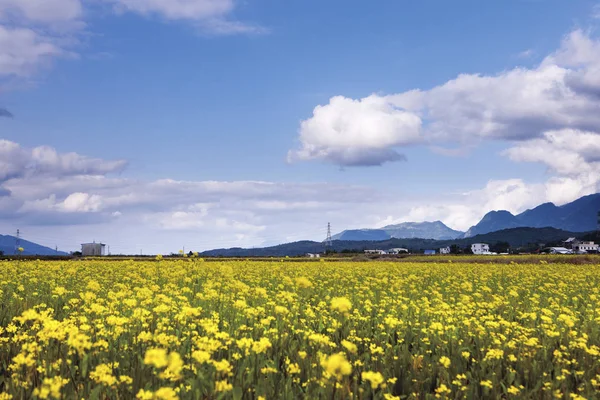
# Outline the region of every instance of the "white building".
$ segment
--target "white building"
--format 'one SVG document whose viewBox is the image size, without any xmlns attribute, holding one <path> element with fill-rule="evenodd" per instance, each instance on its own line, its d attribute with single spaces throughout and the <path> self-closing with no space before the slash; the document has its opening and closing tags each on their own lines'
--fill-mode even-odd
<svg viewBox="0 0 600 400">
<path fill-rule="evenodd" d="M 306 256 L 306 257 L 313 258 L 320 258 L 320 254 L 307 253 Z"/>
<path fill-rule="evenodd" d="M 593 241 L 581 241 L 573 245 L 572 250 L 577 253 L 592 252 L 598 252 L 599 245 L 594 243 Z"/>
<path fill-rule="evenodd" d="M 451 250 L 449 246 L 441 248 L 439 250 L 440 255 L 441 254 L 450 254 Z"/>
<path fill-rule="evenodd" d="M 388 254 L 394 254 L 409 253 L 408 249 L 404 248 L 392 248 L 387 251 Z"/>
<path fill-rule="evenodd" d="M 573 251 L 564 247 L 550 247 L 549 250 L 550 254 L 572 254 L 573 252 Z"/>
<path fill-rule="evenodd" d="M 92 242 L 94 243 L 87 243 L 81 244 L 81 252 L 83 256 L 104 256 L 105 254 L 105 244 Z"/>
<path fill-rule="evenodd" d="M 382 255 L 387 253 L 383 250 L 364 250 L 365 254 L 377 254 Z"/>
<path fill-rule="evenodd" d="M 492 254 L 489 249 L 489 245 L 484 243 L 475 243 L 471 245 L 471 249 L 473 254 L 481 255 L 485 254 L 486 255 Z"/>
<path fill-rule="evenodd" d="M 563 240 L 564 247 L 567 248 L 572 248 L 572 246 L 577 244 L 580 242 L 575 237 L 571 237 L 564 241 Z"/>
</svg>

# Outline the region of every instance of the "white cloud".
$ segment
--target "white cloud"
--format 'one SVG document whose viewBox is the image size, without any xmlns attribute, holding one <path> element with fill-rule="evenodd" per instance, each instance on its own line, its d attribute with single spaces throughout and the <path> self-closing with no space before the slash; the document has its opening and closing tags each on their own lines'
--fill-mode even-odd
<svg viewBox="0 0 600 400">
<path fill-rule="evenodd" d="M 577 176 L 589 173 L 596 172 L 600 178 L 600 134 L 592 132 L 587 132 L 570 129 L 545 132 L 542 138 L 537 138 L 518 143 L 504 152 L 511 160 L 518 162 L 534 162 L 546 164 L 552 171 L 563 176 Z"/>
<path fill-rule="evenodd" d="M 5 76 L 12 76 L 23 77 L 28 76 L 36 72 L 40 67 L 48 64 L 52 59 L 66 54 L 64 50 L 59 47 L 53 42 L 51 38 L 41 35 L 31 29 L 23 28 L 10 28 L 0 25 L 0 77 Z"/>
<path fill-rule="evenodd" d="M 60 154 L 53 148 L 46 146 L 41 146 L 31 149 L 26 149 L 11 141 L 0 139 L 0 182 L 10 179 L 40 175 L 52 175 L 56 177 L 61 177 L 75 175 L 104 175 L 108 173 L 122 171 L 127 163 L 123 160 L 109 161 L 82 156 L 76 153 L 66 153 Z"/>
<path fill-rule="evenodd" d="M 10 16 L 15 18 L 37 23 L 54 26 L 59 23 L 69 23 L 82 17 L 83 9 L 80 0 L 0 0 L 0 18 L 5 19 Z"/>
<path fill-rule="evenodd" d="M 302 122 L 299 130 L 300 150 L 290 152 L 301 160 L 319 159 L 341 165 L 371 165 L 402 159 L 398 155 L 398 148 L 421 140 L 439 147 L 445 143 L 473 146 L 483 139 L 522 140 L 543 136 L 545 131 L 568 128 L 600 132 L 600 41 L 593 40 L 581 30 L 576 30 L 565 37 L 561 47 L 534 69 L 517 68 L 495 75 L 461 74 L 457 78 L 429 90 L 415 90 L 386 96 L 374 94 L 362 99 L 355 100 L 339 96 L 333 97 L 327 105 L 316 107 L 312 117 Z"/>
<path fill-rule="evenodd" d="M 0 79 L 5 80 L 14 79 L 25 80 L 33 76 L 56 59 L 77 56 L 76 51 L 86 26 L 84 18 L 87 14 L 95 11 L 92 3 L 79 0 L 0 0 Z M 196 26 L 202 32 L 219 35 L 246 34 L 258 34 L 268 32 L 265 28 L 231 19 L 231 14 L 237 5 L 233 0 L 101 0 L 112 5 L 121 12 L 131 12 L 146 16 L 156 15 L 169 20 L 187 21 Z"/>
<path fill-rule="evenodd" d="M 268 32 L 268 30 L 260 26 L 246 23 L 228 18 L 237 6 L 235 0 L 103 0 L 106 2 L 113 4 L 117 13 L 131 12 L 145 16 L 158 16 L 170 20 L 181 20 L 193 22 L 199 27 L 202 32 L 218 35 L 247 34 L 259 34 Z"/>
<path fill-rule="evenodd" d="M 129 252 L 141 246 L 154 251 L 176 250 L 182 246 L 177 241 L 185 237 L 196 250 L 222 246 L 253 246 L 280 241 L 282 237 L 322 239 L 327 220 L 341 227 L 349 213 L 357 216 L 353 221 L 366 224 L 377 212 L 370 209 L 381 202 L 381 197 L 370 188 L 331 184 L 299 183 L 280 183 L 257 181 L 182 181 L 170 179 L 143 181 L 109 175 L 121 170 L 125 162 L 99 160 L 75 154 L 61 153 L 49 147 L 41 146 L 35 149 L 26 149 L 13 142 L 0 140 L 0 194 L 0 230 L 11 232 L 16 225 L 25 231 L 41 234 L 40 243 L 48 243 L 44 237 L 58 237 L 60 247 L 70 243 L 74 250 L 79 242 L 96 239 L 113 242 L 113 251 Z M 29 239 L 36 239 L 34 234 Z M 117 240 L 121 247 L 116 247 Z"/>
<path fill-rule="evenodd" d="M 379 165 L 385 162 L 401 160 L 403 156 L 396 152 L 393 147 L 417 143 L 422 140 L 420 134 L 421 121 L 418 116 L 398 108 L 384 98 L 374 95 L 358 100 L 354 100 L 339 96 L 331 98 L 329 104 L 315 107 L 313 117 L 302 122 L 300 132 L 301 149 L 288 154 L 289 161 L 319 159 L 346 166 L 357 165 Z"/>
<path fill-rule="evenodd" d="M 592 12 L 592 18 L 596 19 L 600 19 L 600 4 L 597 4 L 593 7 Z"/>
<path fill-rule="evenodd" d="M 82 20 L 83 12 L 81 0 L 0 0 L 0 79 L 25 79 L 33 75 L 57 58 L 74 56 L 71 48 L 77 41 L 77 33 L 85 26 Z"/>
<path fill-rule="evenodd" d="M 214 35 L 224 35 L 247 34 L 266 34 L 270 32 L 270 30 L 264 27 L 258 25 L 218 18 L 217 19 L 213 19 L 203 20 L 199 25 L 201 32 Z"/>
<path fill-rule="evenodd" d="M 528 49 L 523 51 L 522 51 L 519 53 L 517 55 L 518 58 L 527 59 L 531 58 L 535 53 L 532 49 Z"/>
<path fill-rule="evenodd" d="M 234 6 L 233 0 L 105 0 L 114 4 L 123 10 L 134 12 L 145 15 L 157 14 L 169 19 L 179 19 L 198 20 L 212 18 L 225 15 L 233 10 Z"/>
<path fill-rule="evenodd" d="M 470 227 L 478 222 L 488 212 L 492 210 L 506 210 L 513 213 L 518 213 L 546 201 L 544 184 L 528 184 L 520 179 L 509 179 L 507 180 L 490 180 L 484 188 L 454 195 L 446 195 L 413 207 L 404 215 L 400 218 L 385 221 L 389 224 L 410 221 L 420 222 L 427 221 L 440 220 L 453 229 L 466 231 Z"/>
</svg>

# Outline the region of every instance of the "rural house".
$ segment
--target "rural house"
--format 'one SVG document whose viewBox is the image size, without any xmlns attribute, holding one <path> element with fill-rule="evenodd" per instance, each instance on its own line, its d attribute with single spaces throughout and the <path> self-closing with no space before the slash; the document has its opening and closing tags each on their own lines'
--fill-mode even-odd
<svg viewBox="0 0 600 400">
<path fill-rule="evenodd" d="M 599 245 L 594 243 L 593 241 L 582 241 L 577 243 L 572 246 L 572 250 L 577 253 L 586 253 L 590 252 L 593 253 L 597 253 L 598 251 Z"/>
<path fill-rule="evenodd" d="M 471 245 L 471 250 L 473 254 L 480 255 L 488 255 L 493 253 L 490 253 L 489 245 L 484 243 L 475 243 Z"/>
<path fill-rule="evenodd" d="M 439 249 L 439 253 L 442 254 L 450 254 L 451 250 L 449 246 L 445 247 L 443 247 Z"/>
</svg>

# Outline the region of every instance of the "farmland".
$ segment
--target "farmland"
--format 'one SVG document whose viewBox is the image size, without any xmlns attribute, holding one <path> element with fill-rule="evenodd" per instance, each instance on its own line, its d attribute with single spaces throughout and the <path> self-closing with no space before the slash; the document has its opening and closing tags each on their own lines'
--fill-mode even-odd
<svg viewBox="0 0 600 400">
<path fill-rule="evenodd" d="M 288 262 L 280 259 L 268 261 L 204 261 L 196 258 L 143 261 L 66 260 L 60 261 L 13 260 L 0 262 L 0 399 L 50 398 L 123 399 L 270 399 L 281 398 L 374 399 L 483 398 L 588 399 L 600 397 L 600 264 L 550 263 L 546 259 L 526 259 L 522 262 L 461 262 L 461 258 L 434 259 L 429 262 L 351 261 Z"/>
</svg>

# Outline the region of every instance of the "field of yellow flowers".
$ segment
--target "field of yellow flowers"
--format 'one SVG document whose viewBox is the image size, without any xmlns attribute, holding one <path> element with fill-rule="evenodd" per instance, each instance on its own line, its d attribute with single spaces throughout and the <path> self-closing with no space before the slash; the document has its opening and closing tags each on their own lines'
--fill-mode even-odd
<svg viewBox="0 0 600 400">
<path fill-rule="evenodd" d="M 0 399 L 301 399 L 382 399 L 477 398 L 583 399 L 600 398 L 600 265 L 443 263 L 238 261 L 206 262 L 195 258 L 174 260 L 140 261 L 0 261 Z"/>
</svg>

